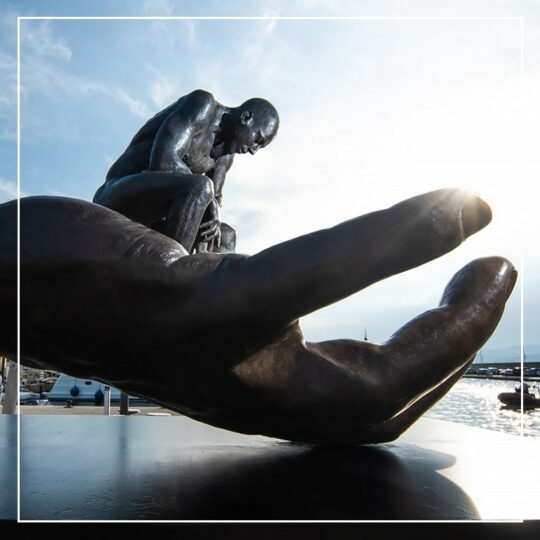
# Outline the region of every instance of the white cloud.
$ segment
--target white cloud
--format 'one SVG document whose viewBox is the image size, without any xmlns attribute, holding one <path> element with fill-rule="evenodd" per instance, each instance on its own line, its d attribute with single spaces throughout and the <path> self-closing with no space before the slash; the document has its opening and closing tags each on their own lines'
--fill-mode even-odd
<svg viewBox="0 0 540 540">
<path fill-rule="evenodd" d="M 290 71 L 289 64 L 297 59 L 292 46 L 277 32 L 277 19 L 268 20 L 262 20 L 243 36 L 243 42 L 238 48 L 243 51 L 241 60 L 238 64 L 238 69 L 252 71 L 255 75 L 259 84 L 269 87 L 276 85 L 282 85 L 284 80 L 292 80 L 296 75 Z M 277 16 L 277 11 L 266 11 L 265 16 Z"/>
<path fill-rule="evenodd" d="M 338 6 L 343 7 L 343 2 L 336 2 L 336 0 L 294 0 L 293 3 L 294 6 L 300 9 L 330 8 Z"/>
<path fill-rule="evenodd" d="M 21 40 L 37 54 L 41 56 L 47 56 L 68 61 L 72 58 L 72 51 L 64 41 L 54 36 L 51 28 L 50 21 L 46 20 L 37 24 L 25 25 L 21 25 Z"/>
<path fill-rule="evenodd" d="M 280 14 L 274 10 L 269 10 L 263 13 L 263 17 L 269 17 L 269 19 L 264 22 L 264 26 L 263 33 L 266 35 L 272 34 L 276 28 L 277 24 L 277 20 L 276 17 Z"/>
<path fill-rule="evenodd" d="M 9 141 L 15 141 L 17 137 L 17 135 L 15 131 L 10 129 L 5 126 L 1 126 L 0 129 L 0 140 Z"/>
<path fill-rule="evenodd" d="M 110 154 L 106 153 L 103 156 L 103 158 L 108 169 L 109 168 L 110 168 L 115 161 L 117 159 L 113 157 Z"/>
<path fill-rule="evenodd" d="M 59 100 L 64 96 L 80 96 L 86 94 L 102 94 L 123 104 L 137 117 L 146 119 L 151 114 L 144 103 L 130 95 L 120 86 L 104 82 L 89 80 L 71 73 L 50 63 L 46 62 L 42 59 L 30 58 L 25 60 L 23 56 L 23 70 L 21 78 L 21 91 L 24 96 L 33 92 L 40 92 Z"/>
<path fill-rule="evenodd" d="M 9 107 L 11 102 L 10 98 L 6 95 L 2 93 L 0 93 L 0 108 L 3 107 Z"/>
<path fill-rule="evenodd" d="M 127 106 L 132 113 L 141 118 L 146 119 L 151 115 L 145 104 L 129 95 L 125 90 L 118 86 L 114 86 L 110 89 L 105 85 L 98 85 L 99 90 L 105 94 L 117 99 L 120 102 Z"/>
<path fill-rule="evenodd" d="M 16 60 L 11 56 L 0 51 L 0 70 L 13 73 L 16 73 Z"/>
<path fill-rule="evenodd" d="M 226 78 L 225 74 L 226 68 L 219 58 L 209 58 L 203 63 L 197 63 L 192 68 L 191 77 L 194 83 L 194 88 L 202 88 L 212 93 L 219 102 L 228 104 L 230 96 L 223 83 Z"/>
<path fill-rule="evenodd" d="M 90 94 L 95 93 L 107 96 L 126 106 L 133 114 L 140 118 L 147 118 L 150 114 L 145 104 L 131 95 L 118 85 L 88 79 L 71 73 L 58 65 L 58 60 L 70 60 L 72 56 L 72 50 L 66 45 L 64 40 L 55 36 L 49 20 L 39 24 L 23 25 L 21 33 L 21 46 L 23 50 L 21 72 L 21 92 L 23 97 L 32 92 L 40 92 L 57 99 L 67 96 Z M 13 68 L 13 61 L 9 56 L 0 55 L 0 70 Z M 6 101 L 6 94 L 0 94 L 0 103 Z"/>
<path fill-rule="evenodd" d="M 187 36 L 189 45 L 193 48 L 196 48 L 198 45 L 197 26 L 194 20 L 189 19 L 185 21 L 185 23 L 187 27 Z"/>
<path fill-rule="evenodd" d="M 16 62 L 13 57 L 0 51 L 0 139 L 5 140 L 10 140 L 14 138 L 15 134 L 14 129 L 7 126 L 8 123 L 14 125 L 15 119 L 16 83 Z"/>
<path fill-rule="evenodd" d="M 12 199 L 17 197 L 17 186 L 16 182 L 11 181 L 0 178 L 0 202 L 4 202 Z"/>
<path fill-rule="evenodd" d="M 153 102 L 159 107 L 162 108 L 170 104 L 175 99 L 178 97 L 178 91 L 177 84 L 172 80 L 166 76 L 154 66 L 148 63 L 144 65 L 151 74 L 150 94 Z"/>
<path fill-rule="evenodd" d="M 170 16 L 174 13 L 175 5 L 168 0 L 145 0 L 144 4 L 142 9 L 144 14 L 148 16 Z"/>
<path fill-rule="evenodd" d="M 173 101 L 175 96 L 177 95 L 175 85 L 170 81 L 166 79 L 158 82 L 152 82 L 150 89 L 151 96 L 153 101 L 158 107 L 163 108 Z"/>
</svg>

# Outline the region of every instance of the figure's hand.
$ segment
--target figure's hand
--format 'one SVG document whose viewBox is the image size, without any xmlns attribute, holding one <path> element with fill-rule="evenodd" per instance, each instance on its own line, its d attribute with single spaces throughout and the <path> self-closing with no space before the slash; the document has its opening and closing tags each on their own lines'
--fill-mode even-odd
<svg viewBox="0 0 540 540">
<path fill-rule="evenodd" d="M 210 203 L 205 214 L 205 221 L 200 225 L 198 238 L 200 242 L 209 243 L 213 240 L 219 242 L 221 230 L 221 224 L 219 218 L 219 207 L 216 198 L 213 198 Z"/>
</svg>

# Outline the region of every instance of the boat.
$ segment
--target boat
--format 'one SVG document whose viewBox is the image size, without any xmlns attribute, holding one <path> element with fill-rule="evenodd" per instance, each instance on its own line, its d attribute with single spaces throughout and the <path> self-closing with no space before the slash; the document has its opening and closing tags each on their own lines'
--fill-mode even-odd
<svg viewBox="0 0 540 540">
<path fill-rule="evenodd" d="M 516 386 L 514 392 L 506 392 L 500 393 L 497 397 L 503 404 L 510 408 L 521 408 L 521 401 L 523 397 L 523 409 L 529 409 L 540 408 L 540 392 L 536 386 L 531 386 L 523 382 L 523 392 L 521 386 L 521 385 Z M 538 394 L 538 396 L 534 394 Z"/>
<path fill-rule="evenodd" d="M 37 401 L 41 399 L 41 395 L 38 393 L 26 391 L 22 387 L 19 391 L 19 404 L 33 404 Z M 0 404 L 3 404 L 5 394 L 3 391 L 0 395 Z"/>
<path fill-rule="evenodd" d="M 77 378 L 61 373 L 56 380 L 52 389 L 48 392 L 43 392 L 43 396 L 48 399 L 50 403 L 59 402 L 68 402 L 86 404 L 97 404 L 102 405 L 103 403 L 106 384 L 94 380 Z M 120 402 L 121 391 L 109 385 L 111 402 Z M 133 396 L 129 396 L 130 402 L 145 403 L 148 401 L 141 398 Z"/>
<path fill-rule="evenodd" d="M 68 401 L 84 403 L 103 401 L 103 397 L 105 390 L 105 384 L 92 380 L 84 379 L 80 379 L 64 374 L 60 374 L 50 392 L 43 392 L 43 395 L 51 402 L 66 402 Z M 111 392 L 111 401 L 120 401 L 120 391 L 110 386 Z"/>
<path fill-rule="evenodd" d="M 42 399 L 40 394 L 35 392 L 27 391 L 20 389 L 19 394 L 19 402 L 21 405 L 24 404 L 35 404 L 38 400 Z"/>
<path fill-rule="evenodd" d="M 41 399 L 41 395 L 36 392 L 28 392 L 21 387 L 19 390 L 19 404 L 23 405 L 30 401 L 34 401 L 40 399 Z M 0 392 L 0 404 L 4 403 L 4 398 L 6 394 L 4 392 Z"/>
</svg>

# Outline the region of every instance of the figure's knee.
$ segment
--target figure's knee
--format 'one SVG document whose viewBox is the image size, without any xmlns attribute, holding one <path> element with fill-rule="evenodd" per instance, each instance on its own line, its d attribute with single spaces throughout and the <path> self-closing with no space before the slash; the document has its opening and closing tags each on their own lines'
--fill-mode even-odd
<svg viewBox="0 0 540 540">
<path fill-rule="evenodd" d="M 191 209 L 196 208 L 200 211 L 204 212 L 209 205 L 213 198 L 213 184 L 209 177 L 202 175 L 189 175 L 189 177 L 183 178 L 181 183 L 175 187 L 178 188 L 172 193 L 167 214 L 169 220 L 172 216 L 176 216 L 178 212 L 182 213 Z"/>
<path fill-rule="evenodd" d="M 103 185 L 99 187 L 93 197 L 92 202 L 103 205 L 103 200 L 102 195 L 104 187 L 104 185 Z"/>
<path fill-rule="evenodd" d="M 204 175 L 194 175 L 193 179 L 192 188 L 192 193 L 196 194 L 198 198 L 209 201 L 213 198 L 214 194 L 214 188 L 212 180 L 208 177 Z"/>
<path fill-rule="evenodd" d="M 93 197 L 92 202 L 109 208 L 116 209 L 116 207 L 122 204 L 124 200 L 124 190 L 118 188 L 118 183 L 116 179 L 110 180 L 101 185 L 96 191 Z"/>
</svg>

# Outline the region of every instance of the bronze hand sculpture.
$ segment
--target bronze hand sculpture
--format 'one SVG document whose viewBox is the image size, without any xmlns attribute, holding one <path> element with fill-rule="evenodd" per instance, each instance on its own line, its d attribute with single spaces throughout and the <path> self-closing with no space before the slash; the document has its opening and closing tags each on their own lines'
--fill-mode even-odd
<svg viewBox="0 0 540 540">
<path fill-rule="evenodd" d="M 304 342 L 297 319 L 350 295 L 378 281 L 420 265 L 449 252 L 492 220 L 490 209 L 481 199 L 461 190 L 445 189 L 414 197 L 393 206 L 269 248 L 253 256 L 211 253 L 190 254 L 179 242 L 103 206 L 78 200 L 54 197 L 33 197 L 21 199 L 21 360 L 25 365 L 59 370 L 81 378 L 96 378 L 134 395 L 143 396 L 205 423 L 244 433 L 256 433 L 295 441 L 349 444 L 382 442 L 395 439 L 447 392 L 462 375 L 496 327 L 517 277 L 510 262 L 498 256 L 475 260 L 456 273 L 445 290 L 440 305 L 409 322 L 382 345 L 345 339 L 318 343 Z M 0 354 L 12 356 L 17 352 L 13 322 L 16 317 L 16 203 L 0 205 L 0 327 L 6 330 L 0 338 Z"/>
</svg>

